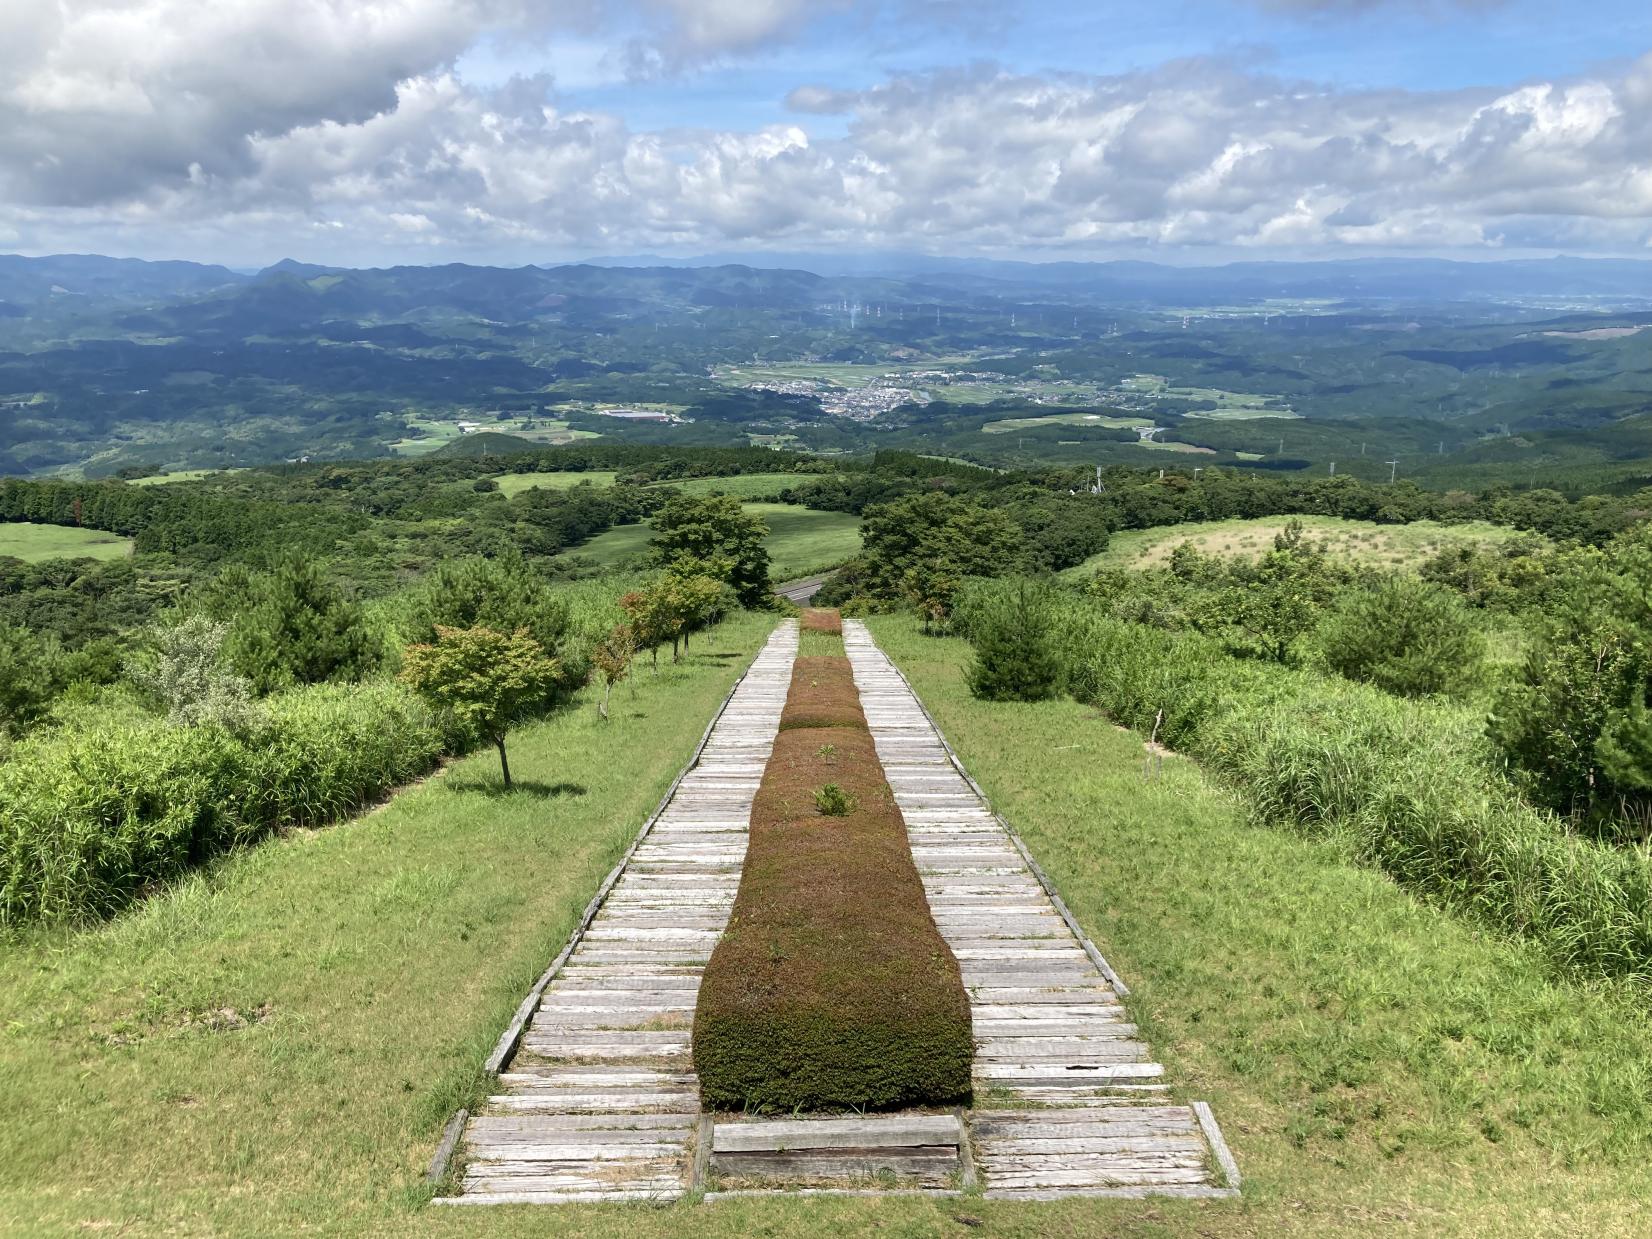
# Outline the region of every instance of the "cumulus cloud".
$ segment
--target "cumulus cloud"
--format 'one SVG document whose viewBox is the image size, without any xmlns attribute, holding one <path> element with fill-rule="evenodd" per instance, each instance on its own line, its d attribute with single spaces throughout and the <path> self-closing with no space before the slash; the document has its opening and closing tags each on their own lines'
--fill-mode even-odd
<svg viewBox="0 0 1652 1239">
<path fill-rule="evenodd" d="M 529 0 L 247 0 L 206 10 L 191 0 L 66 0 L 0 18 L 0 225 L 32 249 L 58 246 L 263 256 L 286 251 L 328 260 L 446 255 L 533 261 L 578 252 L 675 248 L 844 246 L 1089 252 L 1174 245 L 1268 249 L 1541 246 L 1626 250 L 1652 238 L 1652 58 L 1588 78 L 1453 92 L 1353 91 L 1277 79 L 1209 60 L 1120 75 L 1018 75 L 987 67 L 895 77 L 869 90 L 804 85 L 790 95 L 795 122 L 744 130 L 634 130 L 616 115 L 569 106 L 542 77 L 482 91 L 453 71 L 454 53 L 488 23 L 544 19 Z M 752 46 L 842 5 L 833 0 L 711 4 L 653 0 L 663 30 L 707 56 Z M 835 114 L 829 138 L 810 131 L 821 113 Z"/>
</svg>

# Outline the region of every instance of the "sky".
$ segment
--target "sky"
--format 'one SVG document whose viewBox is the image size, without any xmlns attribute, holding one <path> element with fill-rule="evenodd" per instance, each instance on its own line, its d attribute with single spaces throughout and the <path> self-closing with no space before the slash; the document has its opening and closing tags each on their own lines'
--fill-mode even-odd
<svg viewBox="0 0 1652 1239">
<path fill-rule="evenodd" d="M 858 251 L 1066 260 L 1124 258 L 1183 263 L 1417 254 L 1486 259 L 1556 253 L 1652 258 L 1652 7 L 1643 0 L 1596 0 L 1586 8 L 1544 0 L 421 0 L 0 0 L 0 251 L 87 252 L 258 266 L 283 257 L 356 266 L 459 261 L 516 265 L 600 255 Z"/>
</svg>

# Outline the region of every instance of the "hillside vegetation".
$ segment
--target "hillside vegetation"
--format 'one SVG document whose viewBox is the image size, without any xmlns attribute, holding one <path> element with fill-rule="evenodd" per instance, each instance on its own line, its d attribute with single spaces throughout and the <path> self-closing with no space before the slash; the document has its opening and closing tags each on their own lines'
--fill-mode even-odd
<svg viewBox="0 0 1652 1239">
<path fill-rule="evenodd" d="M 874 618 L 873 634 L 909 677 L 968 767 L 1025 840 L 1105 954 L 1131 985 L 1130 1011 L 1170 1070 L 1214 1106 L 1245 1175 L 1245 1201 L 1235 1209 L 1181 1210 L 1171 1204 L 1107 1202 L 1083 1212 L 1071 1201 L 1018 1223 L 1053 1233 L 1195 1234 L 1217 1236 L 1638 1234 L 1652 1126 L 1644 1100 L 1651 1043 L 1642 987 L 1562 978 L 1535 946 L 1483 932 L 1471 921 L 1418 899 L 1363 863 L 1344 833 L 1279 831 L 1256 823 L 1244 803 L 1182 756 L 1151 760 L 1138 733 L 1123 730 L 1073 699 L 999 705 L 972 697 L 966 678 L 971 653 L 963 641 L 922 636 L 910 617 Z M 1015 1234 L 1018 1222 L 989 1210 L 990 1225 Z"/>
<path fill-rule="evenodd" d="M 1415 568 L 1433 555 L 1462 548 L 1496 548 L 1518 535 L 1515 529 L 1481 520 L 1450 524 L 1425 519 L 1398 525 L 1333 517 L 1308 515 L 1190 522 L 1155 529 L 1120 532 L 1112 537 L 1107 550 L 1064 572 L 1066 580 L 1085 580 L 1105 568 L 1165 567 L 1175 547 L 1187 542 L 1203 554 L 1260 558 L 1294 518 L 1304 534 L 1323 546 L 1330 555 L 1374 566 Z"/>
</svg>

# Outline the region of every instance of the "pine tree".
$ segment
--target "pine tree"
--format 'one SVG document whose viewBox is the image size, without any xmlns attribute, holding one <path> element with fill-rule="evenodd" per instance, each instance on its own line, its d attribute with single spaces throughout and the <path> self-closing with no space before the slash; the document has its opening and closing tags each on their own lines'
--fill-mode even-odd
<svg viewBox="0 0 1652 1239">
<path fill-rule="evenodd" d="M 973 640 L 976 657 L 969 676 L 972 693 L 983 699 L 1001 701 L 1040 701 L 1058 695 L 1062 673 L 1053 638 L 1053 591 L 1040 583 L 1023 579 L 1017 581 L 989 607 L 974 628 Z"/>
</svg>

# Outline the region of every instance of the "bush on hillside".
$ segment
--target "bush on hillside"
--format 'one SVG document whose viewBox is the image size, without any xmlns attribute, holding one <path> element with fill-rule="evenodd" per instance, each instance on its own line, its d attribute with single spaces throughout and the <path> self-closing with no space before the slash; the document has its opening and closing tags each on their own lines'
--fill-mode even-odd
<svg viewBox="0 0 1652 1239">
<path fill-rule="evenodd" d="M 1062 671 L 1053 642 L 1054 589 L 1037 582 L 1022 579 L 994 592 L 983 608 L 971 618 L 970 637 L 976 656 L 969 673 L 970 690 L 979 698 L 1000 701 L 1039 701 L 1058 695 Z"/>
<path fill-rule="evenodd" d="M 1533 799 L 1603 834 L 1645 833 L 1644 823 L 1652 809 L 1652 766 L 1635 755 L 1652 747 L 1652 737 L 1643 737 L 1648 689 L 1652 674 L 1652 533 L 1644 530 L 1620 538 L 1605 552 L 1586 550 L 1569 557 L 1563 584 L 1556 584 L 1540 616 L 1537 636 L 1518 671 L 1498 694 L 1489 727 L 1490 735 Z"/>
<path fill-rule="evenodd" d="M 1063 651 L 1074 696 L 1098 706 L 1118 722 L 1145 732 L 1163 710 L 1160 738 L 1236 784 L 1263 820 L 1315 832 L 1336 832 L 1349 839 L 1356 854 L 1414 890 L 1505 931 L 1534 939 L 1559 962 L 1615 976 L 1646 976 L 1652 966 L 1652 860 L 1638 850 L 1617 850 L 1570 835 L 1557 820 L 1524 804 L 1497 772 L 1474 712 L 1452 705 L 1404 701 L 1364 685 L 1222 657 L 1219 646 L 1195 634 L 1167 634 L 1068 608 L 1064 616 Z"/>
<path fill-rule="evenodd" d="M 0 772 L 0 924 L 36 920 L 82 920 L 105 915 L 214 856 L 277 829 L 335 821 L 433 767 L 446 740 L 435 719 L 413 694 L 391 683 L 326 685 L 282 693 L 265 703 L 266 721 L 253 742 L 242 741 L 216 725 L 176 726 L 155 719 L 89 714 L 74 725 L 17 744 Z"/>
<path fill-rule="evenodd" d="M 295 553 L 284 558 L 272 573 L 255 573 L 239 568 L 227 570 L 197 598 L 206 614 L 229 625 L 223 652 L 232 669 L 248 679 L 259 695 L 294 686 L 361 679 L 382 667 L 386 651 L 382 638 L 368 626 L 362 609 L 310 559 Z"/>
<path fill-rule="evenodd" d="M 510 552 L 491 559 L 476 557 L 442 562 L 415 593 L 402 629 L 411 643 L 430 644 L 436 640 L 438 627 L 465 629 L 481 626 L 506 634 L 525 629 L 544 651 L 557 659 L 560 670 L 549 697 L 569 693 L 585 681 L 589 672 L 588 655 L 593 634 L 581 633 L 563 591 L 552 587 L 519 553 Z"/>
<path fill-rule="evenodd" d="M 1318 635 L 1325 664 L 1344 678 L 1372 684 L 1397 696 L 1461 695 L 1479 679 L 1486 645 L 1464 603 L 1442 588 L 1397 573 L 1368 588 L 1344 593 Z"/>
<path fill-rule="evenodd" d="M 253 702 L 250 682 L 224 665 L 223 647 L 229 627 L 197 614 L 172 625 L 154 625 L 148 633 L 149 649 L 129 662 L 128 678 L 139 691 L 166 713 L 169 722 L 178 726 L 216 725 L 235 735 L 243 737 L 253 732 L 263 717 Z"/>
</svg>

